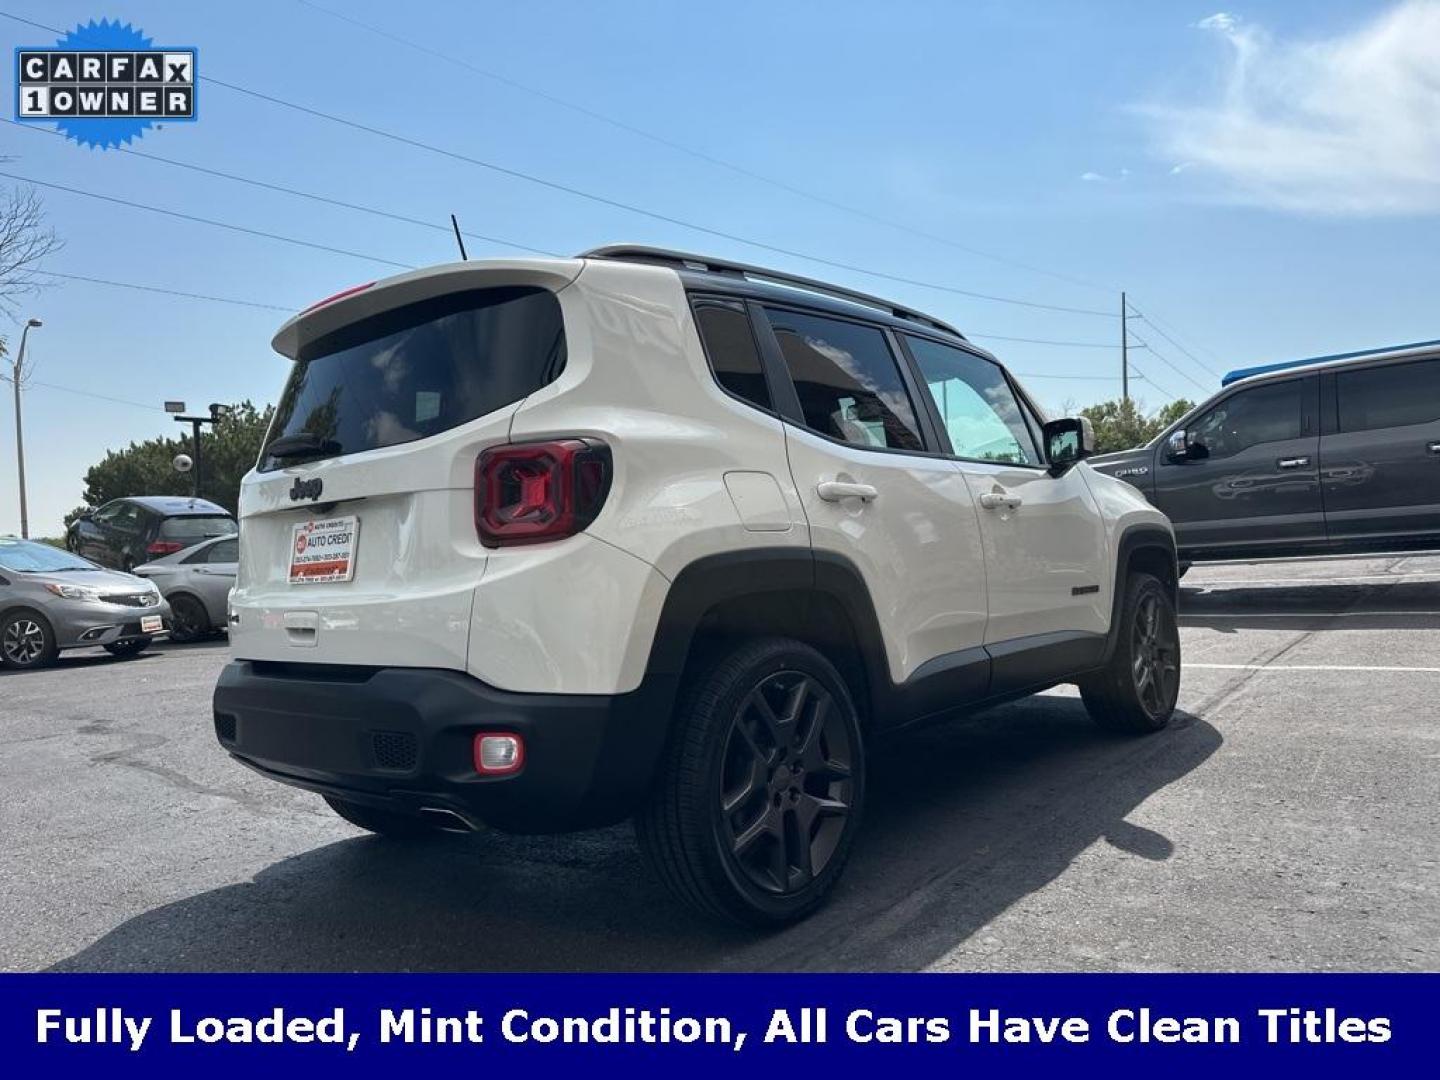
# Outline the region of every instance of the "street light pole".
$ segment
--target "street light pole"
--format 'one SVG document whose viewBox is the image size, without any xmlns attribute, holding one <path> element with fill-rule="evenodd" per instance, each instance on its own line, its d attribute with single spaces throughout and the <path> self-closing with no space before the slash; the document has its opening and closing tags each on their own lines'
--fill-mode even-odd
<svg viewBox="0 0 1440 1080">
<path fill-rule="evenodd" d="M 21 537 L 28 540 L 28 513 L 23 442 L 23 429 L 21 399 L 21 384 L 28 330 L 43 326 L 42 321 L 36 318 L 29 318 L 24 326 L 18 351 L 12 369 L 16 432 L 21 531 Z"/>
</svg>

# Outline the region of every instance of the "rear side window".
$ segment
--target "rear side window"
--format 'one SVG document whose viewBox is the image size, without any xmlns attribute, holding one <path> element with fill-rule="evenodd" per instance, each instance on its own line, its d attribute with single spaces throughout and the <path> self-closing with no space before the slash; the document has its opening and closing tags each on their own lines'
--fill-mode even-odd
<svg viewBox="0 0 1440 1080">
<path fill-rule="evenodd" d="M 313 435 L 316 448 L 309 454 L 276 458 L 262 450 L 260 467 L 263 472 L 307 458 L 355 453 L 433 436 L 516 402 L 557 378 L 565 364 L 565 338 L 559 303 L 553 293 L 537 288 L 509 287 L 455 293 L 399 308 L 358 322 L 312 343 L 300 353 L 280 400 L 267 446 L 284 436 Z"/>
<path fill-rule="evenodd" d="M 228 516 L 192 516 L 167 518 L 162 524 L 159 535 L 166 539 L 190 543 L 197 543 L 213 537 L 234 535 L 238 533 L 238 524 Z"/>
<path fill-rule="evenodd" d="M 1292 380 L 1244 390 L 1228 398 L 1188 426 L 1190 441 L 1204 444 L 1211 459 L 1229 457 L 1258 444 L 1298 439 L 1302 432 L 1302 380 Z"/>
<path fill-rule="evenodd" d="M 186 564 L 213 563 L 233 563 L 238 561 L 238 539 L 221 540 L 202 550 L 191 555 L 182 560 Z"/>
<path fill-rule="evenodd" d="M 741 304 L 712 300 L 697 300 L 694 305 L 696 323 L 713 374 L 721 386 L 735 396 L 768 411 L 773 409 L 771 399 L 747 312 Z"/>
<path fill-rule="evenodd" d="M 806 426 L 823 435 L 859 446 L 917 451 L 924 449 L 915 412 L 884 334 L 873 327 L 782 309 L 766 308 L 788 370 L 798 394 Z"/>
<path fill-rule="evenodd" d="M 1440 359 L 1339 372 L 1336 381 L 1340 432 L 1350 432 L 1422 424 L 1440 420 Z"/>
</svg>

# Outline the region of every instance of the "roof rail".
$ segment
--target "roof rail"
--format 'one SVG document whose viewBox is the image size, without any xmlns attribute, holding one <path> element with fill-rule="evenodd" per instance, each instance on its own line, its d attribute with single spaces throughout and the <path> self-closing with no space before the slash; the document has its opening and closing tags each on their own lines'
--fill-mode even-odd
<svg viewBox="0 0 1440 1080">
<path fill-rule="evenodd" d="M 964 335 L 954 327 L 938 319 L 872 295 L 791 273 L 713 257 L 639 245 L 609 245 L 582 252 L 576 257 L 653 263 L 688 270 L 713 273 L 781 284 L 879 309 L 896 317 L 948 333 L 966 341 Z"/>
</svg>

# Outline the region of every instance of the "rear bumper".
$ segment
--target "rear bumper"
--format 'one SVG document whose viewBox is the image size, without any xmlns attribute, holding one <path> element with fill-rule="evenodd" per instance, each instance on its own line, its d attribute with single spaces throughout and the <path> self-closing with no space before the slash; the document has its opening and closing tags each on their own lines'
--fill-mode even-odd
<svg viewBox="0 0 1440 1080">
<path fill-rule="evenodd" d="M 633 693 L 613 696 L 522 694 L 500 691 L 460 672 L 417 668 L 372 668 L 234 661 L 224 669 L 213 696 L 216 734 L 222 746 L 241 762 L 280 782 L 366 804 L 413 814 L 427 808 L 451 811 L 475 826 L 488 825 L 512 832 L 552 832 L 610 824 L 633 814 L 648 789 L 665 739 L 673 691 L 671 679 L 649 680 Z M 475 773 L 472 738 L 480 731 L 514 732 L 525 739 L 525 765 L 514 775 L 488 778 Z"/>
</svg>

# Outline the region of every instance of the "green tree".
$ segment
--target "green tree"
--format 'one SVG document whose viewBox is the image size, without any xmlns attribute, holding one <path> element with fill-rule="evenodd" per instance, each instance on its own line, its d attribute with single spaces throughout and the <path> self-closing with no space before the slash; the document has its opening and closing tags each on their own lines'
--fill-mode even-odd
<svg viewBox="0 0 1440 1080">
<path fill-rule="evenodd" d="M 1104 453 L 1137 447 L 1149 442 L 1168 426 L 1195 406 L 1184 398 L 1173 402 L 1151 415 L 1146 415 L 1133 399 L 1104 401 L 1082 409 L 1081 414 L 1089 419 L 1094 427 L 1097 452 Z"/>
<path fill-rule="evenodd" d="M 172 461 L 178 453 L 193 454 L 189 433 L 172 437 L 159 437 L 131 444 L 123 450 L 112 451 L 86 472 L 84 498 L 88 507 L 95 507 L 116 498 L 139 495 L 190 495 L 193 475 L 175 472 Z M 236 512 L 241 478 L 255 463 L 273 413 L 273 405 L 260 410 L 248 400 L 234 406 L 209 429 L 201 432 L 202 473 L 200 495 Z M 78 507 L 65 517 L 67 528 L 87 507 Z"/>
</svg>

